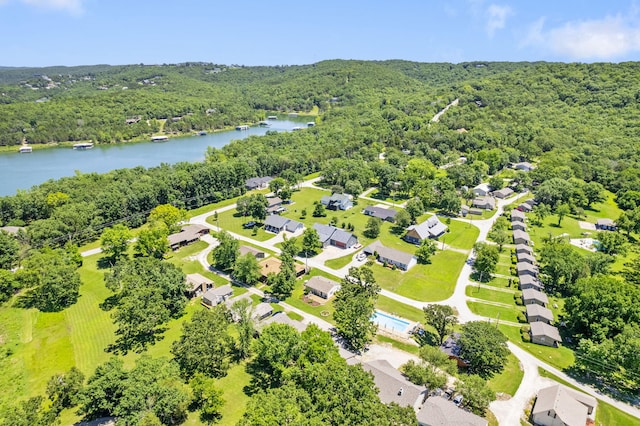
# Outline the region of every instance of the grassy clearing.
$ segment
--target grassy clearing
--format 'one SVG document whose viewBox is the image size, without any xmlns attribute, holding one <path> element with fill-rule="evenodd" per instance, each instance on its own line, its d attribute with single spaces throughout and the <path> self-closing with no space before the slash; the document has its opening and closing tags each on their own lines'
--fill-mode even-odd
<svg viewBox="0 0 640 426">
<path fill-rule="evenodd" d="M 419 309 L 402 303 L 390 298 L 380 295 L 379 296 L 376 304 L 376 308 L 396 316 L 415 322 L 424 322 L 424 312 Z"/>
<path fill-rule="evenodd" d="M 479 302 L 468 301 L 467 304 L 472 312 L 478 315 L 493 319 L 493 320 L 498 319 L 502 321 L 518 322 L 517 317 L 518 313 L 523 311 L 518 309 L 491 305 L 485 303 Z"/>
<path fill-rule="evenodd" d="M 245 411 L 246 406 L 250 399 L 250 397 L 244 393 L 244 388 L 250 384 L 251 378 L 250 374 L 246 370 L 245 363 L 232 366 L 226 376 L 216 381 L 216 386 L 224 391 L 223 396 L 225 402 L 221 410 L 222 417 L 217 424 L 223 426 L 227 426 L 236 425 L 241 418 Z M 199 421 L 197 424 L 201 424 Z"/>
<path fill-rule="evenodd" d="M 509 338 L 509 340 L 520 347 L 541 360 L 561 370 L 563 370 L 573 365 L 575 361 L 575 357 L 573 351 L 567 347 L 561 346 L 557 348 L 549 347 L 532 343 L 526 343 L 522 341 L 519 328 L 505 325 L 499 325 L 499 329 Z"/>
<path fill-rule="evenodd" d="M 399 341 L 387 336 L 379 335 L 374 336 L 374 342 L 383 345 L 390 345 L 395 348 L 412 354 L 417 356 L 419 353 L 420 347 L 407 343 Z"/>
<path fill-rule="evenodd" d="M 443 300 L 452 295 L 458 277 L 466 259 L 464 254 L 451 251 L 439 251 L 432 259 L 432 263 L 428 265 L 418 264 L 406 272 L 394 271 L 376 263 L 372 268 L 377 282 L 381 287 L 412 299 L 426 302 Z"/>
<path fill-rule="evenodd" d="M 445 235 L 441 236 L 439 240 L 453 247 L 468 250 L 472 249 L 479 235 L 479 229 L 476 227 L 469 224 L 470 223 L 456 220 L 450 220 L 448 224 L 449 230 Z"/>
<path fill-rule="evenodd" d="M 503 393 L 512 396 L 515 394 L 521 383 L 524 373 L 517 358 L 513 354 L 509 354 L 507 358 L 507 362 L 504 369 L 500 374 L 493 377 L 488 381 L 488 385 L 495 393 Z"/>
<path fill-rule="evenodd" d="M 603 401 L 598 399 L 598 404 L 596 410 L 596 415 L 595 424 L 599 426 L 621 426 L 640 425 L 640 419 L 630 415 Z M 570 388 L 580 391 L 577 387 L 544 369 L 539 367 L 538 370 L 540 376 L 549 378 Z"/>
<path fill-rule="evenodd" d="M 518 294 L 518 297 L 521 293 L 519 292 L 515 293 L 511 293 L 500 291 L 496 291 L 489 289 L 481 287 L 473 286 L 466 286 L 465 292 L 467 296 L 488 301 L 509 304 L 514 304 L 514 294 Z"/>
<path fill-rule="evenodd" d="M 328 260 L 324 262 L 325 266 L 336 270 L 344 267 L 348 264 L 353 260 L 354 255 L 355 254 L 351 253 L 349 254 L 341 257 Z"/>
</svg>

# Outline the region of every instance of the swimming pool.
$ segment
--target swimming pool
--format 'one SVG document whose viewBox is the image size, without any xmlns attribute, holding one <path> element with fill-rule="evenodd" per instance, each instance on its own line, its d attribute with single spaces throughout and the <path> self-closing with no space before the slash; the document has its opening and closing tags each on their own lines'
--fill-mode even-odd
<svg viewBox="0 0 640 426">
<path fill-rule="evenodd" d="M 380 327 L 384 329 L 392 331 L 407 332 L 410 325 L 410 323 L 395 317 L 393 317 L 379 311 L 376 311 L 370 319 Z"/>
</svg>

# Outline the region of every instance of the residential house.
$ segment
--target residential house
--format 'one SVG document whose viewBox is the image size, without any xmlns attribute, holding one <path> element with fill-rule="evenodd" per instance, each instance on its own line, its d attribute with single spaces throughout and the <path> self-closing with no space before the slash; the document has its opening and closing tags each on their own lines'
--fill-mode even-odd
<svg viewBox="0 0 640 426">
<path fill-rule="evenodd" d="M 257 259 L 264 259 L 266 256 L 265 252 L 263 251 L 250 246 L 242 245 L 239 248 L 239 252 L 240 256 L 243 256 L 247 254 L 251 254 Z"/>
<path fill-rule="evenodd" d="M 523 251 L 515 254 L 518 262 L 522 262 L 531 263 L 529 264 L 535 265 L 535 257 L 529 253 Z"/>
<path fill-rule="evenodd" d="M 469 362 L 460 357 L 460 347 L 458 344 L 458 340 L 460 337 L 460 333 L 454 333 L 448 337 L 439 347 L 442 352 L 448 355 L 449 359 L 455 359 L 459 367 L 469 367 Z"/>
<path fill-rule="evenodd" d="M 260 280 L 264 282 L 270 274 L 277 274 L 280 272 L 282 263 L 281 260 L 274 257 L 269 258 L 265 259 L 259 263 L 261 271 L 261 276 Z M 295 266 L 296 276 L 298 277 L 305 274 L 305 270 L 304 265 L 298 264 L 296 262 Z"/>
<path fill-rule="evenodd" d="M 256 305 L 252 313 L 252 318 L 256 321 L 260 321 L 271 316 L 273 313 L 273 307 L 268 303 L 262 302 Z"/>
<path fill-rule="evenodd" d="M 446 232 L 447 226 L 441 222 L 436 215 L 430 217 L 425 221 L 417 225 L 412 225 L 407 228 L 407 231 L 403 238 L 409 243 L 420 244 L 422 240 L 429 238 L 437 238 Z"/>
<path fill-rule="evenodd" d="M 363 249 L 363 252 L 368 255 L 373 255 L 377 253 L 377 258 L 379 262 L 386 264 L 394 265 L 402 270 L 407 271 L 417 263 L 417 260 L 415 256 L 409 253 L 395 249 L 386 247 L 378 240 Z"/>
<path fill-rule="evenodd" d="M 325 225 L 316 223 L 312 226 L 318 233 L 320 241 L 324 249 L 330 245 L 332 245 L 344 249 L 350 248 L 358 243 L 357 237 L 354 235 L 348 232 L 330 225 Z"/>
<path fill-rule="evenodd" d="M 529 203 L 525 202 L 518 205 L 517 210 L 523 212 L 527 213 L 532 211 L 533 209 L 533 205 Z"/>
<path fill-rule="evenodd" d="M 285 217 L 277 215 L 271 215 L 266 218 L 264 222 L 264 227 L 265 231 L 275 233 L 277 234 L 284 230 L 293 233 L 303 228 L 304 226 L 302 223 Z"/>
<path fill-rule="evenodd" d="M 547 295 L 543 292 L 536 290 L 532 288 L 529 288 L 522 291 L 522 299 L 524 305 L 529 305 L 536 304 L 546 308 L 549 302 Z"/>
<path fill-rule="evenodd" d="M 331 298 L 336 292 L 340 290 L 341 286 L 338 282 L 331 280 L 321 276 L 314 276 L 307 281 L 304 286 L 309 292 L 317 296 L 327 300 Z"/>
<path fill-rule="evenodd" d="M 606 230 L 613 231 L 617 230 L 617 226 L 615 222 L 613 220 L 606 218 L 601 218 L 603 219 L 598 219 L 596 223 L 596 229 L 601 230 Z"/>
<path fill-rule="evenodd" d="M 517 244 L 521 244 L 530 245 L 530 238 L 527 232 L 526 231 L 518 230 L 514 230 L 513 232 L 513 236 L 514 244 L 519 245 Z"/>
<path fill-rule="evenodd" d="M 535 166 L 528 162 L 517 162 L 519 163 L 515 163 L 511 166 L 516 170 L 520 170 L 528 172 L 534 169 L 536 167 Z"/>
<path fill-rule="evenodd" d="M 439 396 L 432 396 L 427 399 L 422 407 L 417 413 L 417 418 L 419 426 L 487 426 L 489 421 L 458 406 L 451 401 Z"/>
<path fill-rule="evenodd" d="M 212 307 L 224 302 L 233 296 L 233 291 L 231 286 L 227 284 L 220 287 L 210 289 L 203 294 L 202 299 L 202 303 L 206 306 Z"/>
<path fill-rule="evenodd" d="M 516 244 L 515 250 L 516 252 L 516 254 L 523 253 L 527 253 L 531 255 L 533 255 L 533 250 L 529 245 L 520 243 L 521 244 Z"/>
<path fill-rule="evenodd" d="M 532 289 L 542 291 L 543 287 L 537 279 L 531 275 L 527 274 L 518 276 L 520 290 Z"/>
<path fill-rule="evenodd" d="M 530 263 L 526 262 L 517 262 L 516 266 L 516 270 L 518 275 L 530 275 L 534 277 L 538 277 L 538 268 Z"/>
<path fill-rule="evenodd" d="M 479 216 L 481 216 L 483 212 L 482 213 L 482 209 L 476 208 L 472 208 L 470 209 L 469 210 L 469 214 Z"/>
<path fill-rule="evenodd" d="M 547 308 L 537 304 L 530 304 L 526 306 L 526 316 L 529 323 L 538 322 L 543 322 L 547 324 L 551 324 L 554 320 L 554 316 L 551 310 Z"/>
<path fill-rule="evenodd" d="M 552 347 L 556 347 L 563 341 L 557 328 L 544 322 L 538 321 L 530 323 L 530 331 L 531 341 L 534 343 Z"/>
<path fill-rule="evenodd" d="M 186 293 L 189 298 L 192 298 L 200 295 L 204 293 L 209 289 L 213 288 L 214 284 L 212 280 L 198 273 L 191 274 L 186 274 Z"/>
<path fill-rule="evenodd" d="M 524 222 L 525 220 L 525 216 L 524 212 L 515 209 L 511 211 L 511 222 Z"/>
<path fill-rule="evenodd" d="M 490 191 L 490 186 L 486 183 L 481 183 L 472 189 L 472 191 L 475 195 L 479 197 L 483 197 L 488 195 Z"/>
<path fill-rule="evenodd" d="M 526 226 L 524 222 L 521 222 L 515 221 L 511 223 L 512 226 L 512 230 L 516 231 L 517 230 L 526 232 Z"/>
<path fill-rule="evenodd" d="M 538 391 L 537 398 L 531 413 L 534 424 L 545 426 L 583 426 L 590 423 L 589 417 L 592 416 L 597 403 L 596 399 L 590 396 L 574 390 L 562 385 L 558 384 L 553 386 L 542 389 Z"/>
<path fill-rule="evenodd" d="M 245 185 L 246 189 L 249 190 L 262 189 L 267 188 L 269 183 L 273 178 L 269 176 L 264 176 L 266 177 L 257 177 L 251 178 L 246 180 Z"/>
<path fill-rule="evenodd" d="M 494 210 L 496 207 L 496 202 L 494 198 L 492 197 L 487 196 L 484 196 L 476 198 L 472 201 L 472 206 L 476 208 L 487 210 Z"/>
<path fill-rule="evenodd" d="M 369 216 L 376 217 L 384 221 L 393 222 L 395 221 L 395 216 L 399 213 L 395 210 L 381 207 L 373 206 L 367 206 L 363 211 L 364 214 Z"/>
<path fill-rule="evenodd" d="M 171 234 L 167 237 L 169 246 L 172 250 L 176 250 L 181 247 L 192 243 L 200 239 L 201 236 L 209 233 L 209 228 L 205 226 L 196 224 L 192 224 L 183 227 L 180 232 Z"/>
<path fill-rule="evenodd" d="M 506 187 L 496 191 L 493 191 L 493 196 L 500 199 L 504 199 L 510 196 L 514 193 L 513 189 L 509 187 Z"/>
<path fill-rule="evenodd" d="M 266 209 L 267 215 L 270 215 L 279 214 L 287 210 L 282 206 L 283 201 L 281 198 L 277 197 L 271 197 L 267 198 L 267 204 Z"/>
<path fill-rule="evenodd" d="M 281 311 L 268 317 L 262 321 L 257 325 L 258 331 L 260 331 L 272 323 L 289 325 L 296 329 L 299 332 L 303 332 L 307 327 L 307 325 L 298 320 L 292 320 L 285 312 Z"/>
<path fill-rule="evenodd" d="M 402 407 L 410 407 L 417 411 L 426 398 L 427 392 L 426 387 L 413 384 L 401 373 L 396 369 L 386 360 L 374 360 L 362 364 L 363 369 L 369 372 L 373 375 L 374 383 L 378 390 L 378 395 L 381 401 L 386 404 L 396 403 Z"/>
<path fill-rule="evenodd" d="M 330 196 L 325 196 L 321 198 L 321 203 L 329 210 L 347 210 L 354 206 L 350 195 L 346 194 L 339 194 L 335 193 Z"/>
</svg>

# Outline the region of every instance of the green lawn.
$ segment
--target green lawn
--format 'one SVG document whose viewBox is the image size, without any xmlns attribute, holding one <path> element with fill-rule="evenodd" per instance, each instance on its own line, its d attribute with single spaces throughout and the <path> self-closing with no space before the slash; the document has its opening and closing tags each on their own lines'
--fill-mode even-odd
<svg viewBox="0 0 640 426">
<path fill-rule="evenodd" d="M 609 426 L 623 426 L 640 425 L 640 419 L 636 418 L 603 401 L 598 399 L 598 404 L 596 410 L 596 425 Z M 549 378 L 566 386 L 581 391 L 578 388 L 544 369 L 539 367 L 538 369 L 540 376 Z"/>
<path fill-rule="evenodd" d="M 380 295 L 379 296 L 376 304 L 376 308 L 391 314 L 411 321 L 424 323 L 424 312 L 420 309 L 407 305 L 390 298 Z"/>
<path fill-rule="evenodd" d="M 522 380 L 524 373 L 517 358 L 512 353 L 507 358 L 507 362 L 504 369 L 500 374 L 493 377 L 488 381 L 488 385 L 495 393 L 503 393 L 512 396 L 515 394 Z"/>
<path fill-rule="evenodd" d="M 485 303 L 479 302 L 468 301 L 467 304 L 473 313 L 489 318 L 493 320 L 499 319 L 501 321 L 508 321 L 516 323 L 518 322 L 517 317 L 518 313 L 523 311 L 519 309 L 512 308 L 490 305 Z M 516 327 L 510 326 L 514 329 L 518 330 Z"/>
<path fill-rule="evenodd" d="M 479 230 L 477 227 L 470 225 L 468 221 L 452 220 L 447 225 L 449 229 L 447 233 L 440 237 L 438 241 L 443 241 L 450 246 L 467 250 L 471 250 L 479 235 Z"/>
<path fill-rule="evenodd" d="M 497 277 L 492 277 L 490 281 L 486 282 L 483 282 L 482 284 L 491 286 L 499 288 L 503 288 L 508 289 L 517 290 L 517 286 L 515 283 L 515 279 L 513 280 L 514 284 L 512 284 L 512 287 L 509 287 L 509 281 L 507 278 Z"/>
<path fill-rule="evenodd" d="M 374 338 L 374 343 L 385 345 L 390 345 L 395 348 L 415 355 L 419 355 L 420 347 L 415 345 L 399 341 L 390 337 L 378 334 Z"/>
<path fill-rule="evenodd" d="M 333 324 L 332 316 L 334 309 L 331 299 L 323 304 L 317 306 L 313 306 L 302 299 L 304 294 L 304 283 L 313 276 L 320 275 L 335 281 L 340 281 L 337 278 L 316 269 L 312 269 L 309 274 L 303 276 L 296 281 L 295 287 L 290 297 L 289 297 L 283 301 L 288 304 L 305 312 L 323 319 Z M 330 315 L 322 315 L 323 312 L 328 312 Z"/>
<path fill-rule="evenodd" d="M 226 426 L 236 425 L 244 413 L 246 406 L 251 398 L 244 392 L 244 388 L 250 384 L 251 376 L 246 370 L 246 365 L 243 363 L 232 366 L 229 370 L 226 376 L 216 381 L 216 386 L 224 391 L 223 398 L 225 403 L 221 410 L 221 420 L 215 424 Z"/>
<path fill-rule="evenodd" d="M 517 345 L 541 360 L 561 370 L 563 370 L 573 365 L 575 361 L 575 357 L 572 350 L 563 346 L 556 348 L 530 343 L 523 342 L 521 337 L 519 328 L 505 325 L 499 325 L 499 329 L 508 337 L 510 341 Z"/>
<path fill-rule="evenodd" d="M 326 266 L 335 270 L 340 269 L 350 263 L 353 259 L 354 253 L 349 254 L 341 257 L 328 260 L 324 262 L 325 266 Z"/>
<path fill-rule="evenodd" d="M 427 265 L 418 264 L 405 273 L 399 270 L 394 271 L 377 263 L 373 265 L 374 276 L 381 287 L 412 299 L 426 302 L 443 300 L 452 295 L 458 277 L 466 259 L 464 254 L 447 250 L 438 252 L 432 259 L 432 263 Z"/>
<path fill-rule="evenodd" d="M 515 305 L 514 298 L 514 294 L 518 294 L 518 297 L 522 293 L 518 292 L 513 292 L 496 291 L 489 289 L 481 287 L 473 286 L 467 286 L 465 292 L 467 296 L 479 299 L 502 303 L 511 304 Z"/>
</svg>

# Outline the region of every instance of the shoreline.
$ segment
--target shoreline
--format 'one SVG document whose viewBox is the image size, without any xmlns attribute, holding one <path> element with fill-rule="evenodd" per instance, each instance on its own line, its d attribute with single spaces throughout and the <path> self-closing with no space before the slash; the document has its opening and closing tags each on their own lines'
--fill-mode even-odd
<svg viewBox="0 0 640 426">
<path fill-rule="evenodd" d="M 157 134 L 159 135 L 150 134 L 140 137 L 119 142 L 94 142 L 91 140 L 69 141 L 61 142 L 52 142 L 41 144 L 20 144 L 0 146 L 0 155 L 13 153 L 18 154 L 18 149 L 24 145 L 32 147 L 34 151 L 55 148 L 72 148 L 74 144 L 91 142 L 96 146 L 100 146 L 115 145 L 133 143 L 153 143 L 150 139 L 154 136 L 168 136 L 170 139 L 191 136 L 197 137 L 199 131 L 192 131 L 183 133 L 169 134 Z M 277 114 L 280 119 L 286 119 L 312 117 L 317 117 L 317 114 L 313 115 L 313 110 L 306 113 L 298 113 L 298 117 L 290 117 L 285 114 Z M 235 130 L 235 126 L 228 126 L 222 129 L 204 130 L 209 134 L 224 132 Z M 259 127 L 259 122 L 247 124 L 252 127 Z"/>
</svg>

